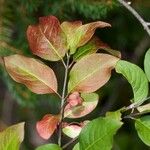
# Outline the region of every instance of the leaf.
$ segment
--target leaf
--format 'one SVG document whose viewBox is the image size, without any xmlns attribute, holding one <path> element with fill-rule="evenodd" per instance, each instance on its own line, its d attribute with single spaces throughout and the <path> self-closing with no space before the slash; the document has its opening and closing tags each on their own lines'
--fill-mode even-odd
<svg viewBox="0 0 150 150">
<path fill-rule="evenodd" d="M 96 107 L 98 103 L 99 98 L 98 94 L 94 93 L 82 93 L 81 96 L 83 100 L 82 104 L 74 107 L 70 108 L 67 109 L 67 105 L 64 113 L 64 117 L 71 118 L 79 118 L 84 116 L 88 114 L 93 111 Z"/>
<path fill-rule="evenodd" d="M 133 102 L 143 102 L 146 97 L 147 97 L 148 93 L 148 81 L 145 74 L 144 73 L 142 69 L 134 64 L 131 63 L 126 61 L 121 60 L 119 61 L 118 61 L 115 70 L 116 68 L 116 72 L 122 74 L 128 81 L 131 85 L 133 90 L 134 95 L 134 99 Z"/>
<path fill-rule="evenodd" d="M 53 93 L 57 91 L 57 80 L 55 75 L 52 69 L 40 62 L 35 59 L 26 57 L 21 55 L 16 55 L 18 54 L 10 56 L 4 58 L 6 68 L 9 74 L 16 82 L 21 83 L 25 85 L 33 92 L 39 94 Z"/>
<path fill-rule="evenodd" d="M 49 16 L 45 17 L 40 17 L 39 20 L 39 24 L 37 25 L 32 26 L 30 25 L 27 30 L 27 36 L 30 48 L 32 51 L 32 53 L 42 58 L 47 60 L 56 61 L 62 59 L 65 54 L 67 50 L 66 42 L 66 38 L 63 32 L 60 27 L 60 23 L 58 19 L 56 17 L 52 16 Z"/>
<path fill-rule="evenodd" d="M 84 25 L 83 26 L 81 21 L 77 21 L 73 22 L 63 22 L 61 25 L 62 30 L 63 30 L 67 37 L 67 40 L 68 46 L 70 49 L 70 53 L 73 54 L 74 54 L 77 48 L 84 45 L 85 44 L 91 39 L 96 29 L 99 28 L 110 27 L 111 25 L 105 22 L 100 21 L 89 23 Z"/>
<path fill-rule="evenodd" d="M 20 145 L 24 138 L 24 123 L 21 123 L 11 126 L 5 130 L 1 132 L 0 133 L 0 150 L 19 150 Z"/>
<path fill-rule="evenodd" d="M 105 47 L 100 48 L 102 49 L 109 53 L 110 54 L 119 58 L 121 58 L 121 54 L 120 51 L 114 50 L 110 48 L 105 46 Z"/>
<path fill-rule="evenodd" d="M 47 144 L 40 146 L 37 148 L 35 149 L 38 150 L 62 150 L 58 145 L 54 144 Z"/>
<path fill-rule="evenodd" d="M 77 143 L 73 148 L 73 150 L 80 150 L 79 145 L 79 143 Z"/>
<path fill-rule="evenodd" d="M 38 123 L 37 121 L 36 127 L 37 131 L 42 138 L 45 139 L 49 139 L 52 135 L 56 129 L 58 124 L 60 120 L 60 116 L 58 115 L 46 114 L 48 115 L 45 115 Z"/>
<path fill-rule="evenodd" d="M 138 133 L 138 135 L 143 142 L 147 145 L 150 146 L 150 114 L 149 116 L 145 116 L 140 118 L 141 119 L 136 119 L 135 123 L 135 127 Z"/>
<path fill-rule="evenodd" d="M 121 120 L 121 115 L 119 111 L 118 110 L 116 114 L 116 112 L 112 112 L 111 114 L 112 118 L 110 117 L 110 113 L 108 116 L 104 117 L 100 117 L 96 119 L 93 120 L 86 125 L 82 130 L 79 136 L 79 140 L 80 150 L 99 150 L 97 149 L 106 150 L 111 150 L 113 142 L 113 137 L 116 133 L 119 128 L 121 127 L 122 123 L 120 120 Z"/>
<path fill-rule="evenodd" d="M 141 114 L 150 113 L 150 103 L 149 103 L 147 104 L 146 104 L 142 106 L 140 106 L 137 108 L 140 113 Z"/>
<path fill-rule="evenodd" d="M 93 37 L 89 42 L 82 46 L 78 48 L 78 49 L 74 55 L 73 56 L 74 60 L 77 61 L 79 60 L 86 55 L 90 54 L 95 53 L 98 49 L 107 47 L 108 49 L 108 45 L 102 42 L 99 38 L 95 37 Z"/>
<path fill-rule="evenodd" d="M 63 133 L 69 137 L 72 138 L 77 138 L 75 137 L 79 136 L 80 133 L 82 129 L 82 126 L 75 124 L 71 124 L 69 125 L 68 125 L 62 129 Z"/>
<path fill-rule="evenodd" d="M 146 53 L 144 61 L 144 69 L 146 74 L 149 81 L 150 83 L 150 48 Z"/>
<path fill-rule="evenodd" d="M 68 93 L 75 91 L 77 91 L 83 93 L 88 93 L 96 91 L 98 89 L 104 85 L 109 79 L 111 75 L 111 70 L 115 67 L 116 63 L 119 59 L 119 58 L 106 54 L 92 54 L 87 56 L 86 56 L 77 62 L 73 67 L 70 72 L 70 76 L 68 86 Z"/>
</svg>

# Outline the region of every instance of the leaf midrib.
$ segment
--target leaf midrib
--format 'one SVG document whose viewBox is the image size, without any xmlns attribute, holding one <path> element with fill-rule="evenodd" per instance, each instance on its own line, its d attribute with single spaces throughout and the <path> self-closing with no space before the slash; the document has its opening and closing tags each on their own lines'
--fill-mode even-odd
<svg viewBox="0 0 150 150">
<path fill-rule="evenodd" d="M 62 58 L 54 47 L 51 43 L 47 38 L 43 32 L 40 26 L 39 27 L 41 33 L 44 37 L 48 43 L 52 48 L 53 50 L 60 59 L 62 60 Z"/>
<path fill-rule="evenodd" d="M 43 83 L 48 87 L 55 92 L 57 92 L 49 86 L 45 81 L 39 78 L 34 74 L 29 72 L 25 69 L 24 69 L 19 66 L 18 68 L 22 71 L 32 76 Z"/>
<path fill-rule="evenodd" d="M 78 85 L 89 77 L 95 73 L 99 70 L 103 68 L 104 68 L 104 64 L 103 67 L 97 67 L 97 70 L 96 68 L 93 72 L 92 71 L 90 75 L 89 73 L 86 77 L 85 75 L 85 78 L 84 78 L 75 84 L 73 88 L 69 90 L 70 93 L 73 89 L 74 91 L 75 86 L 76 88 L 77 86 Z"/>
</svg>

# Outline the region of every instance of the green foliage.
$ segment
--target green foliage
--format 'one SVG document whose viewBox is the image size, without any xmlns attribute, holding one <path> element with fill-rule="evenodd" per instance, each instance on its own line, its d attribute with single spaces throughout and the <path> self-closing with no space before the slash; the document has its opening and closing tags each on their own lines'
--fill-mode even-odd
<svg viewBox="0 0 150 150">
<path fill-rule="evenodd" d="M 24 138 L 24 123 L 21 123 L 11 126 L 5 130 L 1 132 L 0 133 L 0 149 L 3 150 L 19 150 L 20 145 Z"/>
<path fill-rule="evenodd" d="M 39 146 L 39 147 L 35 149 L 37 150 L 62 150 L 58 145 L 54 144 L 47 144 L 45 145 Z"/>
<path fill-rule="evenodd" d="M 128 81 L 131 85 L 133 90 L 134 96 L 133 102 L 140 102 L 138 103 L 142 102 L 143 103 L 148 94 L 148 81 L 144 73 L 141 68 L 140 68 L 134 64 L 131 63 L 126 61 L 121 60 L 117 62 L 117 64 L 115 68 L 117 73 L 119 73 L 123 75 Z"/>
<path fill-rule="evenodd" d="M 73 148 L 73 150 L 80 150 L 79 145 L 79 143 L 77 143 Z"/>
<path fill-rule="evenodd" d="M 80 150 L 95 150 L 99 149 L 104 150 L 110 150 L 112 147 L 113 137 L 116 133 L 119 128 L 121 127 L 122 123 L 120 120 L 121 120 L 121 115 L 119 111 L 110 113 L 105 117 L 100 117 L 98 118 L 93 120 L 84 127 L 80 134 L 79 139 Z"/>
<path fill-rule="evenodd" d="M 150 146 L 150 116 L 148 115 L 149 116 L 145 116 L 135 120 L 135 127 L 140 138 L 146 145 Z"/>
<path fill-rule="evenodd" d="M 144 69 L 146 74 L 149 81 L 150 83 L 150 49 L 146 52 L 144 62 Z"/>
</svg>

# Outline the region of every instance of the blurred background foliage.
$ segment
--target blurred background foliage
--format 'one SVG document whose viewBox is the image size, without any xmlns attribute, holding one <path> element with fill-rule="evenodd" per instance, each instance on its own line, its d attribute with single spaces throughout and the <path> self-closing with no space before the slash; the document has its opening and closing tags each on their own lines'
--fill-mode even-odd
<svg viewBox="0 0 150 150">
<path fill-rule="evenodd" d="M 4 55 L 8 55 L 6 50 L 11 50 L 12 54 L 17 52 L 27 56 L 36 57 L 31 54 L 29 49 L 26 37 L 26 30 L 28 25 L 37 23 L 39 16 L 54 15 L 62 21 L 66 21 L 81 20 L 85 23 L 100 20 L 105 21 L 111 24 L 113 28 L 105 29 L 97 29 L 95 34 L 112 48 L 121 51 L 122 55 L 122 58 L 134 63 L 143 68 L 143 61 L 145 52 L 150 46 L 150 39 L 140 23 L 135 18 L 132 14 L 117 2 L 117 0 L 39 0 L 0 0 L 0 49 L 4 51 Z M 2 58 L 0 58 L 0 130 L 11 124 L 22 121 L 26 121 L 26 136 L 23 144 L 22 145 L 22 150 L 32 150 L 38 145 L 49 142 L 49 141 L 43 141 L 37 134 L 35 130 L 35 124 L 37 120 L 41 119 L 42 116 L 47 113 L 58 113 L 59 109 L 60 101 L 55 95 L 37 95 L 31 92 L 23 85 L 15 83 L 8 75 L 2 63 Z M 111 79 L 105 86 L 98 91 L 100 98 L 99 104 L 94 112 L 79 120 L 92 119 L 104 114 L 108 111 L 114 110 L 130 104 L 130 100 L 132 97 L 132 91 L 130 86 L 120 75 L 116 75 L 114 71 Z M 132 120 L 124 119 L 125 125 L 123 126 L 115 137 L 115 140 L 113 150 L 128 150 L 129 148 L 133 150 L 148 150 L 149 148 L 143 144 L 137 136 Z M 148 22 L 150 22 L 150 0 L 131 0 L 131 6 Z M 63 67 L 60 62 L 55 63 L 45 62 L 55 70 L 57 77 L 60 82 L 60 93 L 61 91 L 61 84 L 63 80 Z M 55 143 L 58 135 L 55 134 L 50 141 Z M 69 139 L 64 136 L 64 143 Z"/>
</svg>

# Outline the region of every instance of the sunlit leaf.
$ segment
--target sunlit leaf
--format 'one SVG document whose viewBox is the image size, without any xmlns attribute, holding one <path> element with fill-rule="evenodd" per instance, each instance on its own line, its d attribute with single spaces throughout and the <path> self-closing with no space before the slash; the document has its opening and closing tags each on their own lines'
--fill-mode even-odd
<svg viewBox="0 0 150 150">
<path fill-rule="evenodd" d="M 75 137 L 79 136 L 80 133 L 82 129 L 82 126 L 75 124 L 69 124 L 71 125 L 67 125 L 67 126 L 62 129 L 64 130 L 62 130 L 64 134 L 71 138 L 77 138 Z"/>
<path fill-rule="evenodd" d="M 55 75 L 52 69 L 40 62 L 35 59 L 26 57 L 21 55 L 16 55 L 18 54 L 10 56 L 4 58 L 6 68 L 9 74 L 16 82 L 21 83 L 25 85 L 33 92 L 39 94 L 53 93 L 57 91 L 57 80 Z"/>
<path fill-rule="evenodd" d="M 113 112 L 107 116 L 105 117 L 100 117 L 96 119 L 95 119 L 87 124 L 82 130 L 79 136 L 79 142 L 80 150 L 111 150 L 113 143 L 113 137 L 116 133 L 119 128 L 120 128 L 122 124 L 121 119 L 121 115 L 119 111 L 115 112 Z"/>
<path fill-rule="evenodd" d="M 80 150 L 79 145 L 79 143 L 77 143 L 73 148 L 73 150 Z"/>
<path fill-rule="evenodd" d="M 85 44 L 91 39 L 96 29 L 99 28 L 110 27 L 111 25 L 105 22 L 100 21 L 89 23 L 84 25 L 83 26 L 81 21 L 77 21 L 73 22 L 63 22 L 61 25 L 62 30 L 63 30 L 67 37 L 67 40 L 68 46 L 70 49 L 71 54 L 74 54 L 77 48 L 84 45 Z"/>
<path fill-rule="evenodd" d="M 119 61 L 118 61 L 115 70 L 116 68 L 116 72 L 122 74 L 128 81 L 131 85 L 133 90 L 134 95 L 134 99 L 133 102 L 143 102 L 146 97 L 147 97 L 148 93 L 148 81 L 145 74 L 144 73 L 142 69 L 134 64 L 131 63 L 126 61 L 121 60 Z"/>
<path fill-rule="evenodd" d="M 83 93 L 82 92 L 81 97 L 83 100 L 82 104 L 74 107 L 68 108 L 67 105 L 64 113 L 64 117 L 71 118 L 79 118 L 84 116 L 88 114 L 93 111 L 96 107 L 98 103 L 99 98 L 98 94 L 94 93 Z"/>
<path fill-rule="evenodd" d="M 78 48 L 78 49 L 74 55 L 75 56 L 73 56 L 75 61 L 79 60 L 80 59 L 86 55 L 94 53 L 99 49 L 102 48 L 106 48 L 107 47 L 108 49 L 108 45 L 102 42 L 99 38 L 95 37 L 93 37 L 89 42 L 82 46 Z"/>
<path fill-rule="evenodd" d="M 36 127 L 37 131 L 42 138 L 45 139 L 49 139 L 52 135 L 56 129 L 58 124 L 60 120 L 60 119 L 59 115 L 56 115 L 49 114 L 45 115 L 38 123 L 37 121 Z"/>
<path fill-rule="evenodd" d="M 60 27 L 60 23 L 58 19 L 56 17 L 52 16 L 49 16 L 45 17 L 40 17 L 39 19 L 39 23 L 38 25 L 30 26 L 28 27 L 27 32 L 27 36 L 30 48 L 32 51 L 32 53 L 44 59 L 54 61 L 60 60 L 65 54 L 67 49 L 66 42 L 66 38 Z"/>
<path fill-rule="evenodd" d="M 146 116 L 142 117 L 140 119 L 136 119 L 135 123 L 135 127 L 141 140 L 147 145 L 150 146 L 150 116 Z"/>
<path fill-rule="evenodd" d="M 150 48 L 146 53 L 144 61 L 144 69 L 146 74 L 149 81 L 150 83 Z"/>
<path fill-rule="evenodd" d="M 62 150 L 58 145 L 54 144 L 47 144 L 40 146 L 37 148 L 35 149 L 38 150 Z"/>
<path fill-rule="evenodd" d="M 150 103 L 137 107 L 138 111 L 142 114 L 146 113 L 150 113 Z"/>
<path fill-rule="evenodd" d="M 77 62 L 73 67 L 70 72 L 70 76 L 68 86 L 68 92 L 78 91 L 79 92 L 84 93 L 88 93 L 96 91 L 98 89 L 104 85 L 109 79 L 111 75 L 111 70 L 115 67 L 116 63 L 119 59 L 119 58 L 106 54 L 92 54 L 87 56 L 86 56 Z"/>
<path fill-rule="evenodd" d="M 1 132 L 0 133 L 0 150 L 19 150 L 20 145 L 24 138 L 24 123 L 21 123 L 11 126 L 5 130 Z"/>
</svg>

